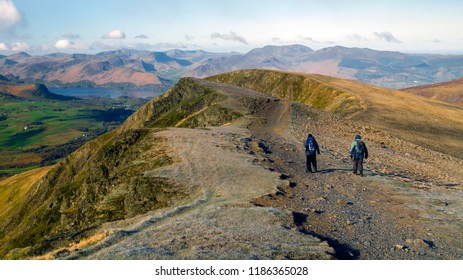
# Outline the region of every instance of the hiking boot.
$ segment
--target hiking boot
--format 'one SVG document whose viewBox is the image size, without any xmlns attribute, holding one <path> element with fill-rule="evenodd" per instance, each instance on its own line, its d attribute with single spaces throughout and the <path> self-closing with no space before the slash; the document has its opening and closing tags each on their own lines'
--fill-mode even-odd
<svg viewBox="0 0 463 280">
<path fill-rule="evenodd" d="M 361 178 L 362 177 L 364 177 L 363 172 L 362 170 L 360 173 Z"/>
</svg>

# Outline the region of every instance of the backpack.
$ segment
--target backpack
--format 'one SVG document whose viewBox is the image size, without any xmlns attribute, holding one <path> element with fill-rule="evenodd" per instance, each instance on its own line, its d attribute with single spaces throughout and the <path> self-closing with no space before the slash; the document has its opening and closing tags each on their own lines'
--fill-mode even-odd
<svg viewBox="0 0 463 280">
<path fill-rule="evenodd" d="M 316 152 L 316 148 L 315 144 L 314 139 L 310 139 L 307 144 L 306 149 L 306 154 L 310 155 L 314 155 Z"/>
<path fill-rule="evenodd" d="M 365 144 L 361 141 L 357 141 L 357 142 L 356 146 L 355 151 L 358 156 L 362 156 L 365 152 Z"/>
</svg>

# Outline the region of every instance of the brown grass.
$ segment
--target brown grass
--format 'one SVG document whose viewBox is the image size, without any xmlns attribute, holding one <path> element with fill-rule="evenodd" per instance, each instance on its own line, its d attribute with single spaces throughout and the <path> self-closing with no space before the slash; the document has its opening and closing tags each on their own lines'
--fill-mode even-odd
<svg viewBox="0 0 463 280">
<path fill-rule="evenodd" d="M 211 80 L 226 83 L 243 87 L 274 95 L 278 93 L 279 97 L 286 98 L 314 107 L 322 109 L 374 127 L 410 142 L 463 159 L 463 108 L 427 99 L 423 97 L 396 90 L 382 88 L 355 81 L 314 74 L 305 74 L 263 70 L 241 70 L 207 78 Z M 294 89 L 298 89 L 298 95 L 288 94 L 288 89 Z M 275 91 L 276 86 L 283 90 L 279 92 Z M 341 99 L 342 103 L 337 102 Z M 306 89 L 311 86 L 310 90 Z"/>
<path fill-rule="evenodd" d="M 3 222 L 4 218 L 8 217 L 10 212 L 19 206 L 22 202 L 24 197 L 31 187 L 35 183 L 47 173 L 54 166 L 49 166 L 40 168 L 29 171 L 19 174 L 13 176 L 0 181 L 0 224 Z"/>
<path fill-rule="evenodd" d="M 459 79 L 451 81 L 448 82 L 414 87 L 403 89 L 406 92 L 415 94 L 434 100 L 446 102 L 452 104 L 459 106 L 463 106 L 463 79 Z"/>
<path fill-rule="evenodd" d="M 54 260 L 59 253 L 67 250 L 68 251 L 73 252 L 71 251 L 81 250 L 85 248 L 95 244 L 104 239 L 112 233 L 109 231 L 105 231 L 91 236 L 87 238 L 81 240 L 74 244 L 70 243 L 68 247 L 64 247 L 56 249 L 43 255 L 30 258 L 32 260 Z"/>
</svg>

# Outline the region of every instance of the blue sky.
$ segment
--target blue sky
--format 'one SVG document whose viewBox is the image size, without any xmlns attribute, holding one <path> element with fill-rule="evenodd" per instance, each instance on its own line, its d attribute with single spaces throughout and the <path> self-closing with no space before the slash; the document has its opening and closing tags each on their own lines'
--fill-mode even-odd
<svg viewBox="0 0 463 280">
<path fill-rule="evenodd" d="M 37 54 L 58 52 L 89 53 L 122 48 L 153 50 L 180 49 L 202 49 L 210 51 L 232 51 L 245 52 L 253 48 L 269 45 L 303 44 L 315 49 L 337 45 L 407 52 L 454 53 L 463 54 L 463 1 L 449 0 L 427 1 L 368 1 L 364 0 L 350 1 L 333 0 L 329 1 L 293 0 L 144 0 L 81 0 L 77 1 L 61 0 L 0 0 L 0 53 L 6 54 L 22 51 Z"/>
</svg>

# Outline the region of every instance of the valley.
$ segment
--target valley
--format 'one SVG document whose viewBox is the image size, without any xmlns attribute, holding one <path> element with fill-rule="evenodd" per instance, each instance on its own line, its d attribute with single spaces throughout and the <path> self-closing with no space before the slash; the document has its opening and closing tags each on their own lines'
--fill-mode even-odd
<svg viewBox="0 0 463 280">
<path fill-rule="evenodd" d="M 140 106 L 147 101 L 143 99 L 131 98 L 121 98 L 117 99 L 103 98 L 80 99 L 73 97 L 57 95 L 50 92 L 43 86 L 44 94 L 40 95 L 35 86 L 26 84 L 0 83 L 0 91 L 5 98 L 0 98 L 0 176 L 7 176 L 38 167 L 55 163 L 88 141 L 115 128 L 119 125 Z"/>
</svg>

